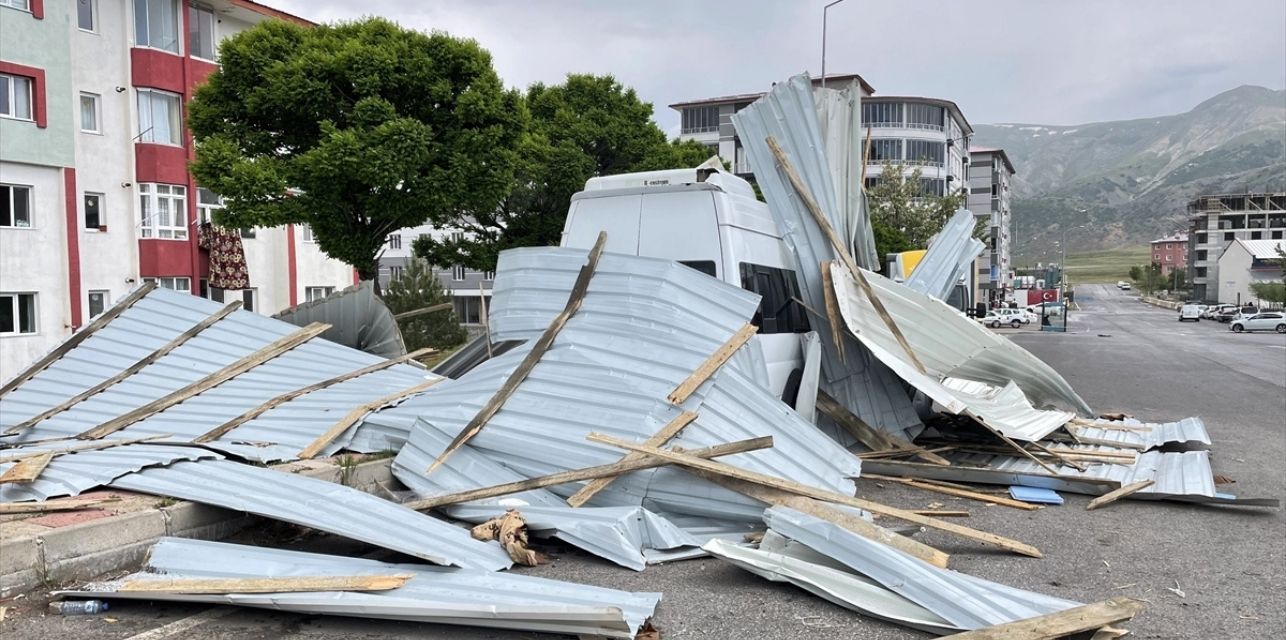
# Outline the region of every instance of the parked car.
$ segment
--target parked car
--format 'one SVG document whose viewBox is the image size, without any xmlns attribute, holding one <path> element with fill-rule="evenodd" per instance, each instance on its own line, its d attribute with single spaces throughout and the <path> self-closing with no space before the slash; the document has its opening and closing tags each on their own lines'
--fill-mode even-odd
<svg viewBox="0 0 1286 640">
<path fill-rule="evenodd" d="M 1199 305 L 1191 304 L 1185 304 L 1180 308 L 1178 320 L 1181 322 L 1187 320 L 1191 320 L 1199 323 L 1201 315 L 1201 309 Z"/>
<path fill-rule="evenodd" d="M 1063 311 L 1063 307 L 1061 303 L 1046 303 L 1043 307 L 1039 304 L 1026 306 L 1025 310 L 1033 315 L 1038 321 L 1043 313 L 1052 317 L 1062 315 Z"/>
<path fill-rule="evenodd" d="M 1122 290 L 1131 290 L 1132 288 L 1131 284 L 1127 282 L 1128 283 L 1124 283 L 1118 287 Z"/>
<path fill-rule="evenodd" d="M 982 318 L 978 320 L 987 327 L 998 328 L 1004 324 L 1008 324 L 1012 328 L 1018 329 L 1023 323 L 1023 317 L 1012 313 L 1000 313 L 1007 311 L 1018 311 L 1016 310 L 1001 309 L 990 311 Z"/>
<path fill-rule="evenodd" d="M 1252 315 L 1248 317 L 1237 319 L 1231 322 L 1230 328 L 1233 332 L 1258 331 L 1275 331 L 1286 335 L 1286 315 L 1280 312 L 1266 312 Z"/>
<path fill-rule="evenodd" d="M 1119 281 L 1115 284 L 1118 288 L 1119 289 L 1124 289 L 1127 287 L 1127 283 L 1124 281 Z"/>
<path fill-rule="evenodd" d="M 1221 305 L 1218 309 L 1212 316 L 1214 320 L 1224 323 L 1230 323 L 1240 312 L 1236 305 Z"/>
</svg>

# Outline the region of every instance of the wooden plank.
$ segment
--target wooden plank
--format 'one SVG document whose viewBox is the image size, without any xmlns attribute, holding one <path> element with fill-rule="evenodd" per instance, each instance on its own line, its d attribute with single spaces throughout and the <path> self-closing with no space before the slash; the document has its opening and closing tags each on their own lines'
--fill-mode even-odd
<svg viewBox="0 0 1286 640">
<path fill-rule="evenodd" d="M 759 328 L 748 322 L 724 343 L 713 353 L 670 393 L 667 399 L 672 405 L 679 405 L 686 401 L 697 388 L 711 376 L 725 363 L 748 341 L 757 333 Z"/>
<path fill-rule="evenodd" d="M 838 424 L 847 430 L 864 445 L 873 450 L 880 451 L 896 451 L 911 454 L 930 463 L 942 466 L 950 466 L 949 461 L 939 455 L 927 451 L 902 438 L 880 431 L 872 427 L 824 391 L 818 389 L 817 408 L 827 415 Z"/>
<path fill-rule="evenodd" d="M 1057 470 L 1038 458 L 1029 451 L 999 431 L 980 419 L 975 419 L 974 422 L 982 427 L 993 435 L 1001 440 L 1010 447 L 1031 460 L 1051 473 L 1058 474 Z"/>
<path fill-rule="evenodd" d="M 197 323 L 186 331 L 118 373 L 53 407 L 5 431 L 5 435 L 13 434 L 30 427 L 46 419 L 64 411 L 137 373 L 141 370 L 169 353 L 242 306 L 242 301 L 234 301 Z"/>
<path fill-rule="evenodd" d="M 823 287 L 823 300 L 826 317 L 832 333 L 833 342 L 840 361 L 844 362 L 845 357 L 843 335 L 846 329 L 843 323 L 834 288 L 833 275 L 830 268 L 831 261 L 823 260 L 820 265 Z"/>
<path fill-rule="evenodd" d="M 155 282 L 147 282 L 120 300 L 110 308 L 89 322 L 85 327 L 73 334 L 60 345 L 19 373 L 0 387 L 0 397 L 4 396 L 49 366 L 122 313 L 157 287 Z"/>
<path fill-rule="evenodd" d="M 501 408 L 506 401 L 517 389 L 552 344 L 560 331 L 569 319 L 580 307 L 603 250 L 607 237 L 606 233 L 601 230 L 595 244 L 588 254 L 587 262 L 580 270 L 563 311 L 553 319 L 523 360 L 477 414 L 430 465 L 425 473 L 432 473 L 455 451 L 472 439 Z"/>
<path fill-rule="evenodd" d="M 207 376 L 163 397 L 81 433 L 77 437 L 85 439 L 98 439 L 116 432 L 132 424 L 191 398 L 286 352 L 329 329 L 330 325 L 322 323 L 313 323 L 273 342 Z"/>
<path fill-rule="evenodd" d="M 11 483 L 28 484 L 38 478 L 54 457 L 53 453 L 48 452 L 25 459 L 17 463 L 0 476 L 0 484 Z"/>
<path fill-rule="evenodd" d="M 1120 499 L 1149 487 L 1156 482 L 1153 480 L 1146 480 L 1123 486 L 1102 496 L 1094 499 L 1087 505 L 1086 510 L 1093 510 L 1112 503 Z"/>
<path fill-rule="evenodd" d="M 1033 441 L 1028 443 L 1028 446 L 1034 448 L 1038 451 L 1042 452 L 1068 466 L 1075 468 L 1080 471 L 1087 471 L 1086 465 L 1080 463 L 1048 448 L 1038 442 Z"/>
<path fill-rule="evenodd" d="M 912 513 L 933 517 L 969 517 L 971 516 L 970 512 L 961 510 L 935 510 L 929 509 L 927 510 L 911 510 Z"/>
<path fill-rule="evenodd" d="M 913 513 L 909 511 L 772 476 L 735 467 L 725 464 L 621 440 L 601 434 L 592 433 L 588 436 L 589 440 L 644 453 L 688 467 L 758 484 L 825 501 L 848 505 L 940 530 L 983 543 L 994 545 L 1013 552 L 1033 557 L 1042 557 L 1041 552 L 1033 546 L 1014 540 Z"/>
<path fill-rule="evenodd" d="M 923 490 L 932 492 L 977 500 L 982 502 L 1001 505 L 1022 510 L 1039 510 L 1040 506 L 993 494 L 981 493 L 953 487 L 921 482 L 910 478 L 899 478 L 891 476 L 880 476 L 872 474 L 864 474 L 864 477 L 895 482 Z"/>
<path fill-rule="evenodd" d="M 427 307 L 393 315 L 394 320 L 402 320 L 454 308 L 454 302 L 446 302 Z"/>
<path fill-rule="evenodd" d="M 317 455 L 336 438 L 341 435 L 369 413 L 391 404 L 409 396 L 424 391 L 445 379 L 444 377 L 425 381 L 361 405 L 351 410 L 337 422 L 300 452 L 297 456 L 302 459 L 311 459 Z"/>
<path fill-rule="evenodd" d="M 501 496 L 529 490 L 599 478 L 616 476 L 624 473 L 670 465 L 668 461 L 646 456 L 642 459 L 630 461 L 621 460 L 616 463 L 554 473 L 549 475 L 482 488 L 468 490 L 448 495 L 425 498 L 402 504 L 418 511 L 457 503 Z M 768 448 L 772 446 L 772 437 L 760 437 L 687 451 L 688 455 L 700 458 L 710 458 Z"/>
<path fill-rule="evenodd" d="M 785 154 L 775 139 L 771 135 L 765 140 L 775 158 L 805 206 L 844 264 L 850 271 L 876 311 L 919 372 L 926 373 L 925 368 L 867 280 L 862 269 L 858 266 L 842 240 L 838 236 Z"/>
<path fill-rule="evenodd" d="M 0 457 L 0 463 L 8 463 L 42 455 L 46 453 L 52 453 L 56 456 L 71 453 L 104 449 L 113 447 L 164 439 L 173 437 L 173 434 L 157 434 L 150 436 L 119 440 L 106 440 L 76 444 L 54 449 L 45 449 L 38 451 L 27 451 Z"/>
<path fill-rule="evenodd" d="M 120 498 L 96 498 L 94 499 L 69 499 L 38 502 L 0 503 L 0 515 L 58 512 L 78 510 L 98 507 L 106 503 L 117 502 Z"/>
<path fill-rule="evenodd" d="M 310 576 L 267 578 L 154 578 L 125 580 L 116 590 L 120 592 L 158 592 L 188 594 L 296 593 L 304 592 L 351 591 L 384 591 L 401 587 L 411 578 L 412 574 L 393 574 L 389 575 L 322 576 Z"/>
<path fill-rule="evenodd" d="M 209 442 L 219 438 L 238 426 L 247 422 L 280 405 L 302 396 L 337 384 L 348 380 L 386 369 L 393 366 L 436 351 L 431 348 L 425 348 L 404 355 L 377 363 L 352 371 L 277 396 L 195 438 L 192 442 L 199 443 Z"/>
<path fill-rule="evenodd" d="M 1074 634 L 1095 630 L 1107 625 L 1131 619 L 1144 607 L 1141 601 L 1123 597 L 1069 609 L 1055 613 L 946 636 L 951 640 L 1052 640 Z"/>
<path fill-rule="evenodd" d="M 696 418 L 698 413 L 690 411 L 684 411 L 677 416 L 646 441 L 646 445 L 660 447 L 674 437 Z M 567 499 L 567 503 L 573 507 L 580 507 L 600 491 L 608 486 L 616 478 L 613 476 L 593 479 L 577 492 Z M 623 462 L 645 460 L 648 456 L 635 452 L 629 452 L 619 460 Z"/>
</svg>

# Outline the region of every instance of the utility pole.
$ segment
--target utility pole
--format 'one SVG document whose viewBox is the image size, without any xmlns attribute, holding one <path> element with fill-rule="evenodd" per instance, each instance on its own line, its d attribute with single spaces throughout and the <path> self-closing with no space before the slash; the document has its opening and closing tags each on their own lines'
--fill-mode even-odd
<svg viewBox="0 0 1286 640">
<path fill-rule="evenodd" d="M 822 33 L 821 56 L 821 88 L 826 88 L 826 53 L 827 31 L 827 12 L 831 7 L 845 1 L 843 0 L 834 0 L 823 7 L 823 24 Z"/>
</svg>

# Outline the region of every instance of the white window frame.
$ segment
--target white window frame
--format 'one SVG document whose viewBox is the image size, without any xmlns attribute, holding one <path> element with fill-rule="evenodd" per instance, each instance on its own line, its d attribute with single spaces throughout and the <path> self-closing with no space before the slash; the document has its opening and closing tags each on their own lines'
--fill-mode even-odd
<svg viewBox="0 0 1286 640">
<path fill-rule="evenodd" d="M 9 112 L 0 112 L 0 118 L 4 118 L 26 122 L 35 122 L 35 101 L 34 94 L 36 90 L 36 84 L 34 79 L 28 76 L 9 73 L 0 73 L 0 77 L 6 80 L 4 87 L 0 91 L 5 91 Z M 20 115 L 14 110 L 19 103 L 17 96 L 16 87 L 19 81 L 26 83 L 27 93 L 25 102 L 26 116 Z"/>
<path fill-rule="evenodd" d="M 94 318 L 106 311 L 111 306 L 111 294 L 110 290 L 87 290 L 87 303 L 86 307 L 89 319 Z M 96 314 L 93 310 L 95 296 L 100 298 L 99 304 L 100 308 Z"/>
<path fill-rule="evenodd" d="M 174 20 L 174 48 L 159 46 L 151 41 L 150 29 L 152 17 L 149 11 L 143 10 L 147 25 L 139 25 L 139 6 L 148 6 L 148 0 L 133 0 L 133 10 L 131 18 L 134 31 L 134 46 L 162 51 L 176 55 L 183 55 L 184 50 L 183 46 L 186 34 L 183 28 L 183 14 L 185 7 L 177 0 L 167 0 L 173 8 Z M 140 26 L 145 28 L 140 34 Z"/>
<path fill-rule="evenodd" d="M 152 282 L 156 283 L 158 287 L 177 291 L 191 293 L 191 278 L 187 276 L 161 276 L 159 277 L 145 277 L 141 279 L 145 282 Z"/>
<path fill-rule="evenodd" d="M 224 208 L 223 198 L 212 191 L 203 187 L 197 186 L 197 193 L 196 207 L 197 215 L 197 220 L 199 224 L 212 223 L 214 211 Z M 204 196 L 207 194 L 214 197 L 214 202 L 206 202 Z"/>
<path fill-rule="evenodd" d="M 188 240 L 188 230 L 187 193 L 186 186 L 157 183 L 139 183 L 138 188 L 140 211 L 140 238 L 184 241 Z M 170 219 L 168 224 L 161 224 L 161 202 L 165 202 L 170 211 Z"/>
<path fill-rule="evenodd" d="M 82 227 L 85 231 L 92 232 L 99 232 L 106 226 L 106 216 L 105 205 L 106 197 L 104 193 L 87 191 L 82 193 L 82 208 L 81 217 Z M 87 225 L 88 201 L 91 198 L 97 199 L 98 208 L 98 226 L 91 227 Z"/>
<path fill-rule="evenodd" d="M 390 234 L 387 239 L 387 242 L 390 249 L 402 249 L 402 236 L 399 234 Z"/>
<path fill-rule="evenodd" d="M 389 281 L 397 280 L 403 277 L 404 273 L 404 266 L 392 265 L 391 264 L 389 274 Z"/>
<path fill-rule="evenodd" d="M 216 33 L 218 21 L 213 10 L 206 6 L 196 3 L 185 3 L 187 15 L 187 29 L 185 33 L 187 49 L 192 58 L 209 62 L 216 62 L 218 53 L 218 41 Z M 191 30 L 194 26 L 198 26 L 194 19 L 193 12 L 201 12 L 209 15 L 209 22 L 210 30 L 209 34 L 210 56 L 204 56 L 191 45 Z"/>
<path fill-rule="evenodd" d="M 175 146 L 182 146 L 184 133 L 183 129 L 182 98 L 179 94 L 152 89 L 138 89 L 136 104 L 138 111 L 138 128 L 139 132 L 135 140 L 139 142 Z M 167 114 L 167 123 L 171 137 L 164 140 L 158 140 L 156 134 L 156 117 L 154 107 L 158 100 L 163 100 L 165 104 L 173 106 L 173 112 Z M 143 103 L 146 96 L 146 105 Z"/>
<path fill-rule="evenodd" d="M 0 292 L 0 305 L 9 304 L 14 324 L 12 332 L 0 329 L 0 336 L 27 336 L 39 334 L 39 300 L 37 292 L 22 291 L 20 292 Z M 23 296 L 31 296 L 32 325 L 30 331 L 22 331 L 18 304 Z"/>
<path fill-rule="evenodd" d="M 454 265 L 452 268 L 452 281 L 457 282 L 461 282 L 465 280 L 466 276 L 466 268 L 462 265 Z"/>
<path fill-rule="evenodd" d="M 102 105 L 101 95 L 89 92 L 80 92 L 79 96 L 80 116 L 80 132 L 101 135 L 102 131 L 101 105 Z M 84 100 L 89 99 L 92 105 L 92 115 L 93 119 L 92 128 L 86 128 L 85 121 Z"/>
<path fill-rule="evenodd" d="M 310 226 L 306 224 L 297 225 L 301 231 L 301 241 L 305 243 L 315 243 L 316 241 Z"/>
<path fill-rule="evenodd" d="M 309 286 L 305 288 L 305 302 L 312 302 L 321 299 L 329 295 L 333 294 L 336 288 L 333 286 Z"/>
<path fill-rule="evenodd" d="M 0 6 L 3 6 L 30 13 L 30 0 L 0 0 Z"/>
<path fill-rule="evenodd" d="M 35 227 L 32 221 L 34 217 L 34 205 L 33 186 L 9 183 L 0 183 L 0 187 L 8 187 L 9 191 L 8 196 L 9 200 L 8 204 L 11 218 L 9 225 L 0 223 L 0 228 L 13 229 L 30 229 Z M 19 190 L 23 190 L 26 194 L 27 212 L 27 218 L 25 226 L 17 224 L 18 220 L 16 214 L 16 195 Z"/>
<path fill-rule="evenodd" d="M 79 30 L 83 32 L 97 34 L 99 25 L 98 0 L 75 0 L 77 7 L 77 25 Z M 91 25 L 87 28 L 80 24 L 80 17 L 79 8 L 82 4 L 89 7 Z"/>
</svg>

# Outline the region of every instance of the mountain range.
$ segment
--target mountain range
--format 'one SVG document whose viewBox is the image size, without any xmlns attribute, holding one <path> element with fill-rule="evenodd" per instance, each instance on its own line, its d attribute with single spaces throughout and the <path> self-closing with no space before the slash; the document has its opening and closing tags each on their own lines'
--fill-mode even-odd
<svg viewBox="0 0 1286 640">
<path fill-rule="evenodd" d="M 1286 191 L 1286 91 L 1243 85 L 1210 98 L 1186 113 L 1150 118 L 1061 126 L 1020 123 L 977 125 L 971 145 L 1004 148 L 1018 171 L 1012 182 L 1012 229 L 1016 256 L 1044 255 L 1067 227 L 1069 250 L 1076 252 L 1139 244 L 1187 228 L 1186 203 L 1199 194 Z"/>
</svg>

